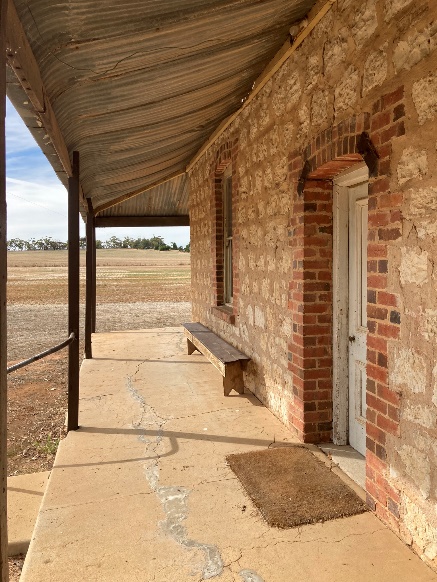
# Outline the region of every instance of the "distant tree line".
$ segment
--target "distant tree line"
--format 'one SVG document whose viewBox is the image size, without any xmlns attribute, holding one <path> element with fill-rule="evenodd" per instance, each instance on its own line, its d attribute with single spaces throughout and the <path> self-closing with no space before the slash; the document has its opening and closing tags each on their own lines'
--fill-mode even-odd
<svg viewBox="0 0 437 582">
<path fill-rule="evenodd" d="M 185 246 L 178 246 L 174 241 L 169 245 L 165 243 L 162 237 L 158 236 L 154 236 L 150 239 L 125 237 L 121 239 L 115 236 L 111 236 L 108 240 L 104 241 L 96 240 L 96 249 L 117 249 L 121 248 L 130 249 L 151 249 L 161 251 L 177 250 L 183 252 L 190 252 L 190 242 Z M 8 241 L 7 246 L 9 251 L 58 250 L 64 250 L 68 248 L 68 243 L 52 239 L 52 237 L 45 237 L 40 239 L 33 238 L 29 240 L 24 240 L 19 238 L 15 238 Z M 86 237 L 80 237 L 80 248 L 86 249 Z"/>
</svg>

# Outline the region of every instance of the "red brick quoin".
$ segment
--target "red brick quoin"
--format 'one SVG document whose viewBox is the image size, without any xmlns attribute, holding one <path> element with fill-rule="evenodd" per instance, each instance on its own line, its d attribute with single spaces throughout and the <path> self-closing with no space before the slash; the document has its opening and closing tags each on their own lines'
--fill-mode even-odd
<svg viewBox="0 0 437 582">
<path fill-rule="evenodd" d="M 211 245 L 213 269 L 213 279 L 214 283 L 213 294 L 214 305 L 210 308 L 213 315 L 231 324 L 235 324 L 235 316 L 238 312 L 239 277 L 237 268 L 239 235 L 237 221 L 233 220 L 233 309 L 223 308 L 224 302 L 224 251 L 223 228 L 223 196 L 222 185 L 223 175 L 228 166 L 232 164 L 232 190 L 233 198 L 232 202 L 233 216 L 237 216 L 238 200 L 238 179 L 236 171 L 237 166 L 238 142 L 237 138 L 221 145 L 216 154 L 216 158 L 211 173 L 211 181 L 213 185 L 212 206 L 212 236 Z"/>
<path fill-rule="evenodd" d="M 367 480 L 366 487 L 369 505 L 385 522 L 398 529 L 399 507 L 399 494 L 387 481 L 386 440 L 388 434 L 398 435 L 400 396 L 389 387 L 387 366 L 388 342 L 400 336 L 400 314 L 398 310 L 398 297 L 386 289 L 389 269 L 389 248 L 401 235 L 401 215 L 402 195 L 389 190 L 390 165 L 393 139 L 404 134 L 404 88 L 400 88 L 380 98 L 373 106 L 372 113 L 363 113 L 322 132 L 307 146 L 304 152 L 293 152 L 289 158 L 289 176 L 293 197 L 293 209 L 289 227 L 289 243 L 292 250 L 292 279 L 289 284 L 289 308 L 292 314 L 293 331 L 289 347 L 289 367 L 293 380 L 294 399 L 289 408 L 289 419 L 302 441 L 315 443 L 332 440 L 333 407 L 332 402 L 332 262 L 333 243 L 332 222 L 332 181 L 335 176 L 364 159 L 357 152 L 357 143 L 362 132 L 367 132 L 379 155 L 376 171 L 369 181 L 368 260 L 368 294 L 367 409 Z M 298 183 L 306 160 L 309 173 L 299 195 Z"/>
</svg>

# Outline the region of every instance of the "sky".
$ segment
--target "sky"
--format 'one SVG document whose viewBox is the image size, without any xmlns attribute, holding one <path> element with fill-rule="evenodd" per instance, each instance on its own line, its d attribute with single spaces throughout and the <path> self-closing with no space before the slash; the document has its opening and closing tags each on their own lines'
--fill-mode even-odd
<svg viewBox="0 0 437 582">
<path fill-rule="evenodd" d="M 26 240 L 33 238 L 51 237 L 56 240 L 67 241 L 67 192 L 44 155 L 10 102 L 7 99 L 6 130 L 6 180 L 8 223 L 7 239 L 20 238 Z M 189 241 L 189 227 L 162 227 L 160 228 L 113 228 L 97 229 L 96 237 L 103 241 L 115 236 L 122 238 L 126 236 L 148 238 L 160 235 L 166 243 L 176 242 L 178 246 L 185 246 Z M 85 236 L 85 227 L 81 219 L 81 236 Z"/>
</svg>

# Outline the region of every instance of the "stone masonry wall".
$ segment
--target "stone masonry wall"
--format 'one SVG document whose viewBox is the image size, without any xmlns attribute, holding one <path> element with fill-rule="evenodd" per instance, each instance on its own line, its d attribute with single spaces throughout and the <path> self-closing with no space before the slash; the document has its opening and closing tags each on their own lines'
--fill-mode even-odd
<svg viewBox="0 0 437 582">
<path fill-rule="evenodd" d="M 245 385 L 303 440 L 327 440 L 332 433 L 332 186 L 326 168 L 354 154 L 359 131 L 367 131 L 380 156 L 377 173 L 369 182 L 368 285 L 367 490 L 370 507 L 436 569 L 437 565 L 437 270 L 437 4 L 431 0 L 338 0 L 300 47 L 193 167 L 190 177 L 193 316 L 253 358 L 245 376 Z M 238 293 L 232 315 L 217 308 L 216 191 L 215 181 L 225 150 L 231 151 L 233 174 L 235 230 L 234 265 Z M 311 159 L 312 178 L 317 175 L 326 181 L 307 182 L 301 199 L 295 194 L 298 180 L 306 159 Z M 318 296 L 299 298 L 299 280 L 308 291 L 314 283 Z"/>
</svg>

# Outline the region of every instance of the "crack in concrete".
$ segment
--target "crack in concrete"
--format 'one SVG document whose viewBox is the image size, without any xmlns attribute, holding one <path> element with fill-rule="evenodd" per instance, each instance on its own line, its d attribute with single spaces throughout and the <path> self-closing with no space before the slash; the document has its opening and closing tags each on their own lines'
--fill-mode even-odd
<svg viewBox="0 0 437 582">
<path fill-rule="evenodd" d="M 127 389 L 135 401 L 140 405 L 141 415 L 138 422 L 133 423 L 134 428 L 140 428 L 153 427 L 157 432 L 157 436 L 152 439 L 147 439 L 143 434 L 137 438 L 146 445 L 146 455 L 151 451 L 155 458 L 144 464 L 144 472 L 149 485 L 161 503 L 166 518 L 160 524 L 165 534 L 172 538 L 180 545 L 188 549 L 198 549 L 203 552 L 205 560 L 201 580 L 205 580 L 220 576 L 223 571 L 223 563 L 220 552 L 216 546 L 196 541 L 189 538 L 184 523 L 188 516 L 188 500 L 191 490 L 184 487 L 159 485 L 160 475 L 160 455 L 158 450 L 163 438 L 163 430 L 166 423 L 169 419 L 162 418 L 152 406 L 148 405 L 143 397 L 135 388 L 133 384 L 133 379 L 139 371 L 141 365 L 146 362 L 146 360 L 137 365 L 134 375 L 127 377 Z"/>
<path fill-rule="evenodd" d="M 212 414 L 219 412 L 225 411 L 226 412 L 235 412 L 233 409 L 229 408 L 220 408 L 214 410 L 201 412 L 177 417 L 173 416 L 169 417 L 169 420 L 179 420 L 189 418 L 193 418 L 205 415 Z"/>
<path fill-rule="evenodd" d="M 308 544 L 321 543 L 329 545 L 330 544 L 336 544 L 340 543 L 349 538 L 362 536 L 373 535 L 381 531 L 385 531 L 387 529 L 383 527 L 367 532 L 351 533 L 339 539 L 335 540 L 331 540 L 323 538 L 315 538 L 307 540 L 300 540 L 301 533 L 300 531 L 294 540 L 284 539 L 269 543 L 263 546 L 255 546 L 251 549 L 256 550 L 263 550 L 269 547 L 274 547 L 281 544 L 286 544 L 290 545 L 298 543 L 301 544 Z"/>
</svg>

